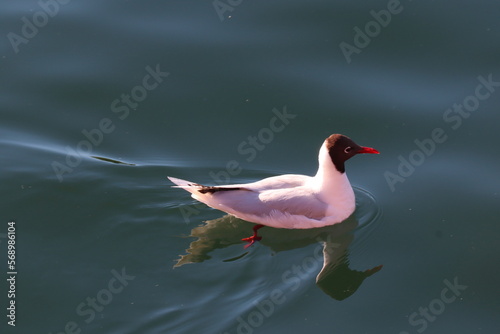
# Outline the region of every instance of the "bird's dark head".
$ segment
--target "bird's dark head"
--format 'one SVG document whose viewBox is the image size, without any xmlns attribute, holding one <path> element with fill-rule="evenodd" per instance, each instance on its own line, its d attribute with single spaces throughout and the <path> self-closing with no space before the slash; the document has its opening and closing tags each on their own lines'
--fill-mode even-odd
<svg viewBox="0 0 500 334">
<path fill-rule="evenodd" d="M 326 139 L 324 144 L 334 165 L 339 172 L 344 173 L 345 171 L 345 167 L 344 163 L 349 159 L 355 155 L 363 153 L 378 154 L 380 152 L 372 148 L 358 145 L 353 140 L 346 136 L 341 134 L 333 134 Z"/>
</svg>

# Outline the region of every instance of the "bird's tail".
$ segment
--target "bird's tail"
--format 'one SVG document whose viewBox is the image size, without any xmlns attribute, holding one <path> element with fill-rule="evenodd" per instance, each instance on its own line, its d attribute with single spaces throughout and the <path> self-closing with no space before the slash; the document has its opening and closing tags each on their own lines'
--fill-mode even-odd
<svg viewBox="0 0 500 334">
<path fill-rule="evenodd" d="M 194 197 L 199 200 L 199 194 L 211 194 L 222 191 L 245 190 L 250 190 L 243 187 L 237 185 L 215 186 L 207 186 L 176 178 L 172 177 L 168 177 L 169 180 L 174 183 L 176 188 L 181 188 L 197 196 L 198 197 Z"/>
<path fill-rule="evenodd" d="M 186 189 L 185 190 L 192 193 L 198 192 L 197 191 L 204 188 L 205 186 L 196 183 L 181 179 L 167 176 L 169 177 L 166 177 L 173 183 L 177 185 L 171 187 Z"/>
</svg>

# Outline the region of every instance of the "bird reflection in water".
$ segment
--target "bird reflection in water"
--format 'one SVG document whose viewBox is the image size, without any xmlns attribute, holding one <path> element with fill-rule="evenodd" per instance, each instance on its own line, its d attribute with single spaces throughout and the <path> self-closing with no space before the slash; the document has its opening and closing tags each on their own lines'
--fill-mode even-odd
<svg viewBox="0 0 500 334">
<path fill-rule="evenodd" d="M 261 238 L 260 245 L 268 247 L 275 252 L 279 252 L 304 247 L 313 244 L 318 244 L 319 248 L 315 252 L 314 259 L 321 261 L 321 246 L 323 254 L 323 266 L 316 278 L 316 283 L 321 290 L 331 297 L 337 300 L 342 300 L 347 298 L 357 291 L 365 279 L 376 273 L 381 269 L 382 265 L 363 271 L 359 271 L 349 268 L 349 247 L 355 239 L 358 222 L 354 214 L 341 223 L 325 227 L 302 230 L 282 229 L 267 227 L 260 229 Z M 220 218 L 208 221 L 204 225 L 193 228 L 189 237 L 198 238 L 191 243 L 186 255 L 181 255 L 174 267 L 178 267 L 190 263 L 199 263 L 211 258 L 210 252 L 237 244 L 245 245 L 242 238 L 248 235 L 254 224 L 239 219 L 233 216 L 227 215 Z M 225 262 L 235 261 L 247 255 L 248 251 L 227 260 Z"/>
</svg>

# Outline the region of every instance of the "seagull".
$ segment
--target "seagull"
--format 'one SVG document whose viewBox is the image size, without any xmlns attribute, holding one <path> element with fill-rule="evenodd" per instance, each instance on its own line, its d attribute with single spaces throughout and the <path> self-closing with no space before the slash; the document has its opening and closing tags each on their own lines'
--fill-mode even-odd
<svg viewBox="0 0 500 334">
<path fill-rule="evenodd" d="M 355 199 L 354 192 L 345 172 L 345 162 L 355 155 L 363 153 L 380 154 L 377 150 L 370 147 L 364 147 L 357 144 L 347 136 L 340 134 L 331 134 L 323 143 L 319 151 L 319 166 L 315 176 L 310 176 L 295 174 L 288 174 L 266 178 L 252 183 L 226 185 L 208 186 L 172 177 L 167 178 L 178 187 L 191 193 L 193 198 L 213 208 L 226 212 L 239 218 L 256 224 L 253 229 L 253 236 L 241 240 L 249 242 L 245 248 L 249 247 L 261 238 L 256 231 L 264 226 L 277 228 L 298 229 L 318 228 L 342 222 L 350 216 L 355 210 Z"/>
</svg>

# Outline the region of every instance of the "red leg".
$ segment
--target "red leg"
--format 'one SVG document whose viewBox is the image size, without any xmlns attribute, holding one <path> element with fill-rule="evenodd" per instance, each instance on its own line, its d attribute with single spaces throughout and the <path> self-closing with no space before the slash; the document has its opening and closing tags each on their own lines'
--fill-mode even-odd
<svg viewBox="0 0 500 334">
<path fill-rule="evenodd" d="M 261 224 L 258 224 L 253 227 L 253 235 L 250 237 L 241 239 L 242 241 L 246 241 L 250 243 L 244 246 L 245 249 L 249 247 L 255 243 L 255 241 L 258 241 L 262 239 L 262 237 L 258 236 L 258 230 L 263 227 L 265 226 Z"/>
</svg>

